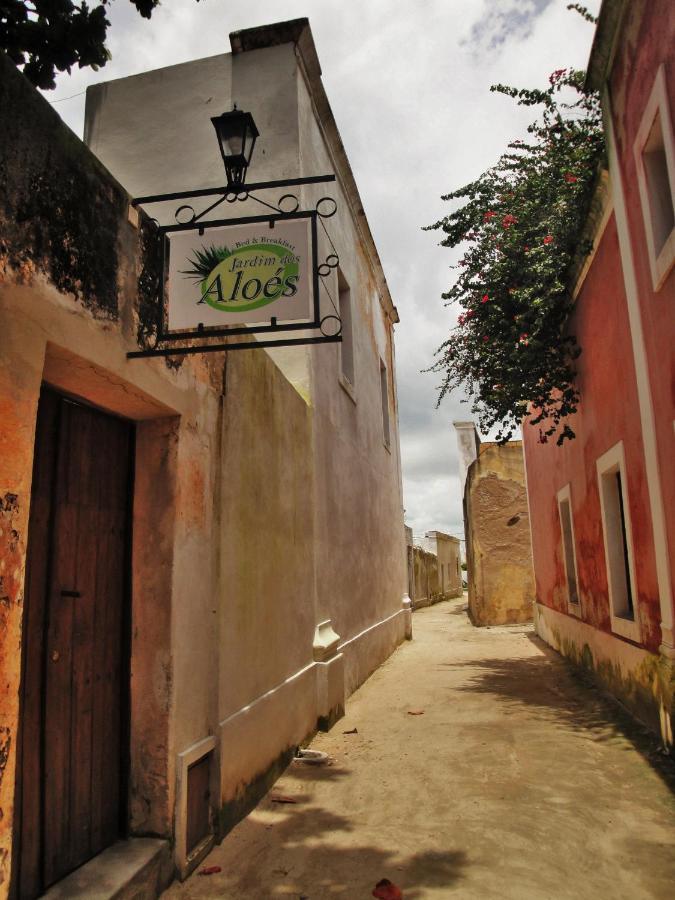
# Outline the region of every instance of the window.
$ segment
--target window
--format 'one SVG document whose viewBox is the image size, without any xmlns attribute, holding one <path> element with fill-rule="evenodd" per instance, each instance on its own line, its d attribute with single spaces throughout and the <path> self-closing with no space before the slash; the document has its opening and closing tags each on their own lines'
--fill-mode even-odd
<svg viewBox="0 0 675 900">
<path fill-rule="evenodd" d="M 662 65 L 659 69 L 634 145 L 634 150 L 651 273 L 654 290 L 658 290 L 668 274 L 675 258 L 675 151 L 667 95 L 664 69 Z"/>
<path fill-rule="evenodd" d="M 380 360 L 380 378 L 383 425 L 383 437 L 385 446 L 390 449 L 390 422 L 389 413 L 388 380 L 387 368 L 382 360 Z"/>
<path fill-rule="evenodd" d="M 353 333 L 351 291 L 340 269 L 338 267 L 338 304 L 340 317 L 342 324 L 342 342 L 338 345 L 340 349 L 340 370 L 343 377 L 353 386 L 355 382 L 354 360 Z"/>
<path fill-rule="evenodd" d="M 572 520 L 570 487 L 568 485 L 557 494 L 562 541 L 563 556 L 568 592 L 568 607 L 570 612 L 580 615 L 580 607 L 573 524 Z"/>
<path fill-rule="evenodd" d="M 604 539 L 612 630 L 633 640 L 640 640 L 639 628 L 635 613 L 636 597 L 631 526 L 627 490 L 623 445 L 621 441 L 597 461 L 597 467 Z"/>
</svg>

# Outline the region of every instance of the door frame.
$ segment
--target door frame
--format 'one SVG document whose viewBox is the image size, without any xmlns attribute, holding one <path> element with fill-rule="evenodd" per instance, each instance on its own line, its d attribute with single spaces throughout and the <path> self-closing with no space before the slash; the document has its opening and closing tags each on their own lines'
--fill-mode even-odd
<svg viewBox="0 0 675 900">
<path fill-rule="evenodd" d="M 178 493 L 178 461 L 181 396 L 174 388 L 163 389 L 161 399 L 138 385 L 155 383 L 154 372 L 145 373 L 138 383 L 129 381 L 120 374 L 49 340 L 45 345 L 41 380 L 31 392 L 35 424 L 40 390 L 43 385 L 79 403 L 135 423 L 134 477 L 130 537 L 131 541 L 130 591 L 127 607 L 130 623 L 130 664 L 127 749 L 126 833 L 129 838 L 150 836 L 171 840 L 174 834 L 175 766 L 171 720 L 173 715 L 172 612 L 174 549 Z M 9 896 L 14 896 L 17 868 L 15 864 L 18 822 L 12 821 L 12 858 Z M 17 737 L 23 721 L 22 708 L 18 708 Z M 30 505 L 30 490 L 23 495 L 24 503 Z M 30 477 L 33 461 L 29 458 L 26 476 Z M 17 675 L 18 694 L 24 680 Z"/>
<path fill-rule="evenodd" d="M 51 394 L 59 405 L 64 401 L 93 410 L 100 414 L 121 420 L 130 426 L 130 438 L 127 482 L 125 488 L 125 531 L 121 607 L 122 618 L 120 648 L 121 663 L 120 680 L 119 790 L 119 838 L 129 837 L 129 794 L 130 770 L 132 582 L 133 538 L 133 510 L 135 475 L 136 423 L 44 382 L 41 385 L 36 414 L 35 450 L 39 439 L 37 424 L 45 394 Z M 23 750 L 25 734 L 24 714 L 26 707 L 26 670 L 28 663 L 28 628 L 23 633 L 21 648 L 19 696 L 19 724 L 17 734 L 17 753 L 13 826 L 11 896 L 18 896 L 21 879 L 21 852 L 23 817 Z M 40 749 L 40 880 L 44 891 L 50 886 L 44 884 L 44 831 L 46 824 L 44 801 L 45 755 L 45 714 L 48 648 L 46 639 L 49 620 L 49 604 L 45 598 L 40 620 L 32 625 L 40 630 L 40 666 L 41 670 L 39 739 Z M 56 417 L 52 466 L 50 478 L 48 521 L 46 528 L 46 583 L 43 590 L 46 595 L 54 563 L 53 531 L 55 526 L 57 467 L 61 421 L 60 410 Z M 36 536 L 31 536 L 29 527 L 26 558 L 26 572 L 33 552 L 40 552 L 32 546 Z M 36 474 L 36 453 L 34 454 L 29 521 L 32 513 L 33 493 L 32 484 Z M 25 591 L 23 618 L 26 627 L 30 601 Z"/>
</svg>

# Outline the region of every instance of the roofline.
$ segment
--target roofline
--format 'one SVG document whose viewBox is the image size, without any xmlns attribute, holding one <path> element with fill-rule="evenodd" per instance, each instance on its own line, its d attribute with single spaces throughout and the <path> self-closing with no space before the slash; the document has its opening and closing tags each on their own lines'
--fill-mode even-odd
<svg viewBox="0 0 675 900">
<path fill-rule="evenodd" d="M 231 48 L 234 54 L 290 43 L 294 44 L 310 95 L 340 183 L 345 193 L 356 228 L 362 240 L 375 277 L 381 303 L 392 322 L 399 322 L 398 311 L 393 303 L 379 255 L 364 210 L 363 205 L 341 137 L 321 79 L 321 69 L 308 18 L 299 18 L 286 21 L 233 32 L 229 35 Z"/>
<path fill-rule="evenodd" d="M 613 61 L 620 24 L 628 5 L 628 0 L 602 0 L 598 21 L 592 46 L 587 70 L 585 86 L 587 90 L 600 91 L 609 75 Z"/>
</svg>

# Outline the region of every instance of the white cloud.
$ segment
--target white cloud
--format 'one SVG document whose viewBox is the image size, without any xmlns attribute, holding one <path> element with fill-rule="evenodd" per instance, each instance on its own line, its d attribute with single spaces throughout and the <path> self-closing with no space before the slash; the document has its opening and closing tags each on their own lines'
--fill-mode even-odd
<svg viewBox="0 0 675 900">
<path fill-rule="evenodd" d="M 462 519 L 453 418 L 470 418 L 470 411 L 456 395 L 445 400 L 439 410 L 434 409 L 440 376 L 419 371 L 432 364 L 434 352 L 456 320 L 456 311 L 443 305 L 440 294 L 450 285 L 457 253 L 438 247 L 439 234 L 420 230 L 450 210 L 439 196 L 470 181 L 496 160 L 508 141 L 522 133 L 533 113 L 488 90 L 493 82 L 539 87 L 554 68 L 586 66 L 593 28 L 566 8 L 566 0 L 381 0 L 235 0 L 174 0 L 159 7 L 149 22 L 140 18 L 126 0 L 111 5 L 111 63 L 97 74 L 86 69 L 58 79 L 57 91 L 46 94 L 50 100 L 84 91 L 87 84 L 227 51 L 229 31 L 302 16 L 309 16 L 322 67 L 324 83 L 355 174 L 401 322 L 397 329 L 397 362 L 406 516 L 417 534 L 433 528 L 460 533 Z M 77 133 L 82 131 L 84 96 L 58 103 L 54 106 Z M 600 0 L 593 0 L 590 11 L 597 12 Z"/>
</svg>

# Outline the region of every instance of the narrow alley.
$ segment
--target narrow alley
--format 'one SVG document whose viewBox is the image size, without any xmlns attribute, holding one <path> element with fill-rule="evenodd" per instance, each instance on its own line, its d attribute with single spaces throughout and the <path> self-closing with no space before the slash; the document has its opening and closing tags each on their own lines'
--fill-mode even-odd
<svg viewBox="0 0 675 900">
<path fill-rule="evenodd" d="M 318 734 L 311 747 L 329 753 L 332 765 L 319 767 L 295 761 L 253 812 L 207 858 L 200 868 L 219 867 L 221 871 L 174 884 L 164 895 L 165 900 L 294 898 L 366 900 L 379 879 L 387 878 L 401 887 L 405 900 L 458 897 L 464 900 L 607 898 L 670 898 L 675 881 L 673 769 L 648 737 L 593 688 L 581 682 L 562 659 L 535 637 L 531 626 L 472 628 L 461 598 L 414 613 L 414 641 L 403 645 L 349 700 L 347 714 L 328 734 Z"/>
</svg>

